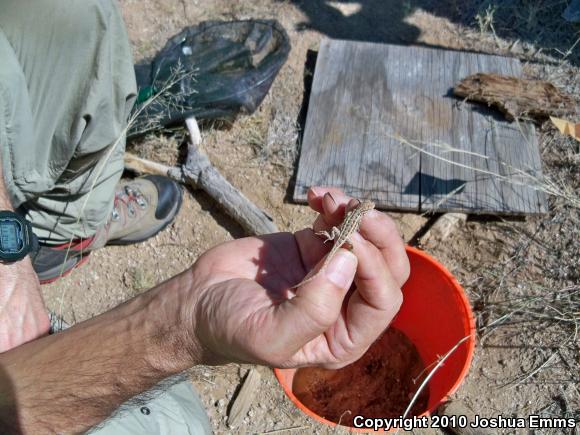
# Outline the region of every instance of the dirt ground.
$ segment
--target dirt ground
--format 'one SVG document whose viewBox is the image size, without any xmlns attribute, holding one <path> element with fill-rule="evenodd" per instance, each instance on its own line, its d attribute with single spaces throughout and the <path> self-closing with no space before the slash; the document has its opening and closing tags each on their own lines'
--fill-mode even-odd
<svg viewBox="0 0 580 435">
<path fill-rule="evenodd" d="M 207 128 L 202 132 L 204 146 L 215 166 L 243 193 L 270 214 L 281 231 L 294 231 L 310 225 L 316 215 L 305 206 L 294 204 L 289 200 L 298 152 L 299 114 L 303 103 L 306 51 L 315 50 L 324 37 L 445 47 L 520 57 L 527 77 L 547 79 L 576 96 L 580 95 L 580 44 L 575 46 L 580 31 L 558 17 L 567 1 L 519 1 L 494 3 L 485 1 L 342 1 L 212 0 L 120 0 L 136 62 L 149 58 L 185 26 L 212 19 L 276 18 L 286 29 L 293 45 L 290 56 L 261 107 L 253 115 L 239 118 L 230 129 Z M 562 137 L 546 124 L 538 130 L 545 172 L 562 188 L 549 198 L 550 212 L 545 216 L 512 220 L 472 217 L 446 240 L 432 239 L 423 247 L 446 266 L 466 288 L 478 318 L 478 343 L 471 371 L 456 396 L 481 416 L 580 416 L 580 357 L 578 336 L 580 272 L 580 148 L 577 142 Z M 61 281 L 43 288 L 48 307 L 74 324 L 103 312 L 189 267 L 202 252 L 223 241 L 244 236 L 240 227 L 225 215 L 202 192 L 187 192 L 182 209 L 175 222 L 158 236 L 138 246 L 110 247 L 92 254 L 89 263 Z M 226 424 L 227 406 L 249 366 L 232 365 L 216 368 L 196 367 L 191 376 L 200 393 L 216 433 L 346 433 L 326 427 L 300 413 L 285 396 L 269 368 L 259 367 L 262 378 L 261 388 L 241 428 L 231 429 Z M 129 146 L 142 156 L 174 164 L 180 141 L 175 137 L 155 137 Z M 411 214 L 389 213 L 396 221 L 405 240 L 414 243 L 434 218 Z"/>
</svg>

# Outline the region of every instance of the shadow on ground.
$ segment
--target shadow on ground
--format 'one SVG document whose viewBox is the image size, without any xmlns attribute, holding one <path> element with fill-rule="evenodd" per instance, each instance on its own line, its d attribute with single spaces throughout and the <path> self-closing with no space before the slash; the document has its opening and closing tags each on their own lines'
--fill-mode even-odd
<svg viewBox="0 0 580 435">
<path fill-rule="evenodd" d="M 463 0 L 362 0 L 358 1 L 346 0 L 289 0 L 309 18 L 295 27 L 299 30 L 315 30 L 331 38 L 362 41 L 401 44 L 411 44 L 416 42 L 420 35 L 420 29 L 404 20 L 419 8 L 437 16 L 446 18 L 455 23 L 483 32 L 494 33 L 499 37 L 514 42 L 531 44 L 557 59 L 567 58 L 573 64 L 580 65 L 580 25 L 570 23 L 561 18 L 568 2 L 560 0 Z"/>
</svg>

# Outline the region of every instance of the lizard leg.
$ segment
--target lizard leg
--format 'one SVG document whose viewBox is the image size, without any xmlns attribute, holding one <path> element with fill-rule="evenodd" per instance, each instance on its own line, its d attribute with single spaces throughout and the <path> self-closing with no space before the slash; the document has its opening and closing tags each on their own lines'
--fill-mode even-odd
<svg viewBox="0 0 580 435">
<path fill-rule="evenodd" d="M 340 229 L 337 227 L 332 227 L 331 231 L 320 231 L 315 233 L 316 235 L 325 237 L 324 243 L 335 240 L 339 237 L 340 233 Z"/>
</svg>

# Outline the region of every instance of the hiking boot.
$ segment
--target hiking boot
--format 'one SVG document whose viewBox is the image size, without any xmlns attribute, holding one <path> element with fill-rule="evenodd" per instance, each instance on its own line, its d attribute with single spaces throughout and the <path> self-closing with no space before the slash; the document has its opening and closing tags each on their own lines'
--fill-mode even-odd
<svg viewBox="0 0 580 435">
<path fill-rule="evenodd" d="M 106 245 L 124 245 L 142 242 L 154 236 L 171 223 L 179 211 L 182 201 L 182 189 L 177 183 L 166 177 L 155 175 L 150 175 L 134 180 L 122 180 L 118 185 L 111 216 L 107 224 L 97 232 L 88 250 L 94 250 Z"/>
<path fill-rule="evenodd" d="M 38 252 L 31 255 L 33 266 L 42 284 L 52 282 L 68 273 L 85 262 L 89 253 L 106 245 L 124 245 L 142 242 L 154 236 L 171 223 L 179 211 L 182 201 L 182 189 L 177 183 L 166 177 L 154 175 L 150 175 L 134 180 L 121 180 L 117 187 L 111 216 L 106 224 L 98 230 L 94 237 L 55 247 L 41 246 Z"/>
<path fill-rule="evenodd" d="M 41 284 L 47 284 L 69 274 L 75 268 L 85 263 L 88 259 L 88 254 L 86 247 L 93 239 L 84 239 L 86 240 L 76 241 L 71 244 L 47 247 L 41 245 L 38 250 L 30 254 L 32 264 Z"/>
</svg>

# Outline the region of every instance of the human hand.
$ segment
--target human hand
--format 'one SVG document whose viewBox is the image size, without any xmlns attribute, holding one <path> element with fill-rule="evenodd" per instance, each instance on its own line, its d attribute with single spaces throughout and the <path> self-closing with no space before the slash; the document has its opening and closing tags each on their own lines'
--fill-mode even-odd
<svg viewBox="0 0 580 435">
<path fill-rule="evenodd" d="M 402 299 L 400 288 L 409 275 L 409 265 L 403 244 L 392 221 L 382 213 L 372 210 L 363 219 L 360 232 L 352 237 L 353 253 L 341 248 L 322 273 L 294 291 L 291 287 L 300 282 L 311 269 L 318 269 L 330 248 L 310 229 L 289 233 L 280 233 L 237 240 L 217 246 L 201 256 L 192 269 L 195 302 L 184 307 L 187 318 L 193 318 L 198 352 L 202 351 L 201 361 L 210 365 L 233 361 L 258 363 L 282 367 L 314 365 L 338 369 L 358 359 L 386 328 L 399 309 Z M 341 223 L 347 206 L 352 207 L 357 204 L 337 189 L 312 188 L 308 197 L 310 206 L 320 214 L 314 225 L 316 232 Z M 354 279 L 356 289 L 349 290 Z"/>
<path fill-rule="evenodd" d="M 39 282 L 28 257 L 18 262 L 10 265 L 0 264 L 0 353 L 47 334 L 50 327 L 50 322 L 41 295 Z"/>
</svg>

